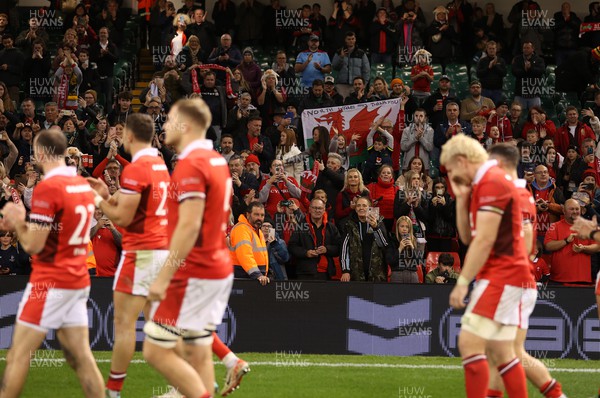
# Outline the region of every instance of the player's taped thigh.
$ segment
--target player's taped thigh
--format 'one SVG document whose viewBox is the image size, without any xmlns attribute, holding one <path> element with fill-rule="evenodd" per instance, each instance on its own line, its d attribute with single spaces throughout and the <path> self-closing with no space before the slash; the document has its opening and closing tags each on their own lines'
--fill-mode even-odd
<svg viewBox="0 0 600 398">
<path fill-rule="evenodd" d="M 461 329 L 487 340 L 512 341 L 516 338 L 517 326 L 511 325 L 504 325 L 485 317 L 470 312 L 466 312 L 461 319 Z"/>
<path fill-rule="evenodd" d="M 207 346 L 212 345 L 214 339 L 213 337 L 213 333 L 216 329 L 216 326 L 212 324 L 207 324 L 202 331 L 185 330 L 182 335 L 184 343 L 190 345 L 203 346 Z"/>
<path fill-rule="evenodd" d="M 171 349 L 175 347 L 178 341 L 182 336 L 182 330 L 174 326 L 160 324 L 151 320 L 146 323 L 143 330 L 146 335 L 146 340 L 151 342 L 154 344 L 166 349 Z"/>
</svg>

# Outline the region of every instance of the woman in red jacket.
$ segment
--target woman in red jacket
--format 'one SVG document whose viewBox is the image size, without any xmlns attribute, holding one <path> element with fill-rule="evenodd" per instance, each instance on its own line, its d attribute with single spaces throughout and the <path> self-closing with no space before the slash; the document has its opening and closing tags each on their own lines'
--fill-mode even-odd
<svg viewBox="0 0 600 398">
<path fill-rule="evenodd" d="M 394 186 L 394 180 L 393 167 L 390 165 L 382 165 L 378 171 L 378 179 L 376 183 L 372 183 L 367 186 L 368 189 L 373 202 L 373 207 L 378 207 L 379 209 L 380 215 L 384 217 L 384 223 L 387 231 L 393 231 L 394 217 L 393 213 L 394 207 L 394 200 L 398 187 Z"/>
</svg>

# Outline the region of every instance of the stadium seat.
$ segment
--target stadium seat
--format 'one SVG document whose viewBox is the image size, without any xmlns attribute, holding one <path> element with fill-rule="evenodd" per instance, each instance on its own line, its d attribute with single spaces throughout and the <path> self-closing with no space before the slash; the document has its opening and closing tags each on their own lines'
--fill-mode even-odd
<svg viewBox="0 0 600 398">
<path fill-rule="evenodd" d="M 417 273 L 419 281 L 419 283 L 423 284 L 424 283 L 424 279 L 423 266 L 419 265 L 418 267 L 417 265 Z"/>
<path fill-rule="evenodd" d="M 427 256 L 426 263 L 426 273 L 430 272 L 437 267 L 439 255 L 443 252 L 429 252 Z M 460 273 L 461 269 L 461 262 L 458 253 L 454 252 L 448 252 L 453 256 L 455 261 L 454 260 L 453 268 L 456 272 Z"/>
</svg>

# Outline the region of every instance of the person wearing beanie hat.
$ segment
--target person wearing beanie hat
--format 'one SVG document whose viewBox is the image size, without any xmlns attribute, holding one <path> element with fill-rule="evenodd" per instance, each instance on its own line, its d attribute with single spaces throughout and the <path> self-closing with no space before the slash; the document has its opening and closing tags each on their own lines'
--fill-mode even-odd
<svg viewBox="0 0 600 398">
<path fill-rule="evenodd" d="M 356 34 L 352 31 L 348 31 L 345 37 L 344 46 L 336 51 L 333 57 L 332 64 L 332 68 L 338 72 L 337 76 L 336 89 L 339 94 L 346 98 L 353 92 L 353 80 L 355 76 L 361 76 L 365 83 L 369 81 L 370 77 L 370 63 L 365 51 L 356 46 Z"/>
<path fill-rule="evenodd" d="M 251 154 L 246 157 L 246 159 L 244 162 L 244 167 L 247 173 L 253 175 L 256 179 L 258 183 L 257 188 L 260 187 L 260 183 L 265 179 L 268 178 L 268 175 L 262 173 L 260 167 L 260 161 L 256 155 Z M 256 190 L 257 195 L 259 190 L 257 189 Z"/>
<path fill-rule="evenodd" d="M 262 71 L 259 65 L 255 62 L 253 49 L 247 46 L 242 52 L 243 57 L 241 62 L 238 67 L 246 81 L 250 86 L 252 90 L 256 91 L 261 87 L 262 77 Z"/>
<path fill-rule="evenodd" d="M 426 36 L 431 38 L 431 43 L 429 50 L 432 55 L 432 63 L 438 64 L 442 64 L 442 74 L 446 74 L 446 66 L 453 54 L 453 40 L 458 36 L 453 26 L 449 23 L 448 18 L 449 10 L 443 6 L 439 6 L 434 9 L 434 19 L 426 31 Z"/>
<path fill-rule="evenodd" d="M 250 163 L 254 163 L 260 166 L 260 161 L 258 157 L 254 154 L 250 154 L 250 155 L 246 157 L 245 164 L 246 165 L 248 165 Z"/>
</svg>

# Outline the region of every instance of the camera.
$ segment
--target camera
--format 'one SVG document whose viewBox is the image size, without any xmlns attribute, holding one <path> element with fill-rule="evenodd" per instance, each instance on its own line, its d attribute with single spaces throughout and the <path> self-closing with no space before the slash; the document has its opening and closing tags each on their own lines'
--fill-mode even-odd
<svg viewBox="0 0 600 398">
<path fill-rule="evenodd" d="M 292 201 L 290 200 L 285 200 L 283 201 L 279 202 L 280 206 L 285 207 L 289 207 L 292 203 Z"/>
<path fill-rule="evenodd" d="M 446 271 L 439 275 L 443 277 L 444 277 L 444 283 L 447 284 L 456 284 L 456 279 L 450 277 L 450 273 L 447 271 Z"/>
</svg>

